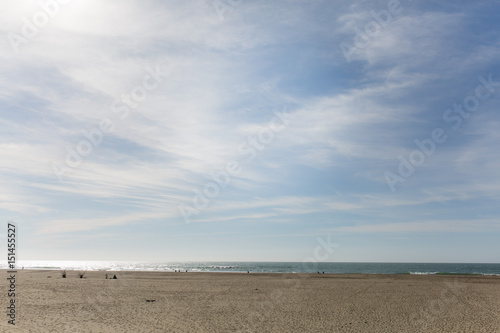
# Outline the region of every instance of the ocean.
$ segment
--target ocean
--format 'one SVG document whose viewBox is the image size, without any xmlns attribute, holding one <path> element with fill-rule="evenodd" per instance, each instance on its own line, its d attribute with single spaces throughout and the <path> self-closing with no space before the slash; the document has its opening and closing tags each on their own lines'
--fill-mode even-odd
<svg viewBox="0 0 500 333">
<path fill-rule="evenodd" d="M 344 274 L 351 273 L 386 274 L 420 274 L 424 275 L 431 274 L 444 275 L 448 274 L 469 275 L 495 275 L 500 276 L 500 264 L 494 263 L 375 263 L 343 262 L 339 263 L 331 262 L 306 263 L 302 262 L 143 262 L 121 261 L 19 261 L 15 268 L 61 270 L 113 271 L 163 271 L 172 272 L 176 271 L 201 272 L 239 272 L 266 273 L 314 273 L 319 272 Z M 6 263 L 1 263 L 0 268 L 7 269 Z"/>
</svg>

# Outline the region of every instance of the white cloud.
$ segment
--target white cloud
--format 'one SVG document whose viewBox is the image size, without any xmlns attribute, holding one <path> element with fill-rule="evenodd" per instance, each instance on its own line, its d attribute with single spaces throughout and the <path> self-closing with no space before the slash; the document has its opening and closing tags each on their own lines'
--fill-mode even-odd
<svg viewBox="0 0 500 333">
<path fill-rule="evenodd" d="M 472 219 L 470 220 L 443 220 L 411 222 L 377 224 L 367 225 L 369 224 L 341 227 L 331 229 L 332 232 L 337 233 L 341 232 L 356 233 L 437 233 L 483 232 L 498 232 L 500 228 L 500 223 L 498 220 L 486 219 Z"/>
<path fill-rule="evenodd" d="M 157 220 L 182 225 L 177 205 L 192 202 L 194 190 L 211 181 L 209 172 L 221 170 L 230 159 L 244 160 L 236 147 L 268 126 L 274 110 L 288 112 L 296 116 L 251 162 L 243 162 L 243 170 L 196 221 L 217 226 L 218 222 L 259 221 L 305 226 L 311 217 L 320 219 L 323 227 L 334 225 L 346 232 L 393 232 L 471 230 L 475 220 L 456 220 L 457 211 L 442 206 L 459 207 L 456 203 L 475 202 L 483 198 L 493 201 L 498 198 L 497 119 L 495 112 L 499 99 L 495 96 L 427 160 L 396 195 L 387 192 L 383 172 L 397 168 L 398 156 L 414 149 L 413 139 L 430 135 L 427 128 L 442 127 L 444 110 L 473 89 L 479 75 L 487 75 L 497 60 L 500 47 L 493 34 L 467 30 L 474 13 L 456 10 L 436 12 L 420 10 L 420 4 L 405 5 L 405 11 L 379 32 L 366 48 L 357 50 L 351 64 L 344 60 L 337 45 L 353 40 L 353 28 L 373 19 L 368 11 L 384 8 L 386 2 L 349 4 L 325 1 L 305 2 L 289 1 L 278 9 L 273 2 L 241 2 L 222 21 L 209 1 L 182 2 L 89 1 L 64 4 L 54 18 L 15 53 L 4 37 L 0 57 L 0 140 L 0 166 L 5 189 L 1 195 L 0 209 L 31 217 L 29 224 L 45 235 L 97 230 L 106 227 L 119 228 Z M 67 172 L 60 183 L 53 170 L 53 161 L 65 165 L 67 150 L 85 139 L 84 132 L 98 128 L 101 119 L 110 118 L 115 127 L 80 165 Z M 112 111 L 113 102 L 142 84 L 148 68 L 158 67 L 166 73 L 162 82 L 122 120 Z M 40 8 L 36 2 L 0 3 L 1 34 L 21 31 L 23 17 L 31 18 Z M 433 214 L 440 216 L 431 222 L 423 220 Z M 495 229 L 495 224 L 486 221 L 485 228 Z M 472 43 L 479 34 L 482 45 Z M 376 220 L 372 226 L 362 222 Z"/>
</svg>

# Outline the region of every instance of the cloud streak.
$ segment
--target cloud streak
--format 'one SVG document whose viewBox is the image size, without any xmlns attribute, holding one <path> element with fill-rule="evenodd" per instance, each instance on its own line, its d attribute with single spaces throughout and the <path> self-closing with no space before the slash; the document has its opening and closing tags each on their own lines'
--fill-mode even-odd
<svg viewBox="0 0 500 333">
<path fill-rule="evenodd" d="M 12 33 L 22 36 L 23 26 L 41 11 L 40 4 L 4 2 L 0 6 L 1 33 L 0 75 L 0 149 L 1 213 L 25 223 L 26 237 L 83 237 L 112 233 L 130 239 L 135 235 L 151 235 L 160 244 L 162 235 L 192 235 L 194 245 L 174 244 L 192 254 L 210 242 L 203 235 L 231 235 L 228 245 L 246 233 L 257 239 L 294 235 L 286 246 L 276 240 L 275 252 L 294 244 L 305 254 L 307 239 L 331 229 L 345 235 L 427 233 L 472 233 L 471 243 L 481 243 L 479 233 L 498 232 L 494 218 L 498 212 L 498 107 L 500 99 L 497 91 L 470 117 L 402 184 L 394 195 L 387 188 L 384 172 L 398 165 L 398 156 L 409 154 L 415 147 L 415 139 L 423 140 L 435 127 L 443 127 L 442 114 L 474 91 L 478 76 L 492 74 L 495 81 L 500 75 L 497 61 L 500 49 L 499 28 L 492 15 L 499 7 L 486 1 L 438 5 L 401 1 L 402 10 L 363 47 L 356 49 L 347 63 L 338 44 L 353 41 L 357 29 L 374 20 L 372 13 L 387 9 L 387 2 L 285 1 L 282 6 L 263 1 L 243 2 L 220 18 L 210 1 L 112 1 L 61 2 L 55 14 L 15 52 L 8 37 Z M 192 204 L 194 192 L 212 181 L 212 175 L 237 158 L 243 168 L 188 226 L 177 207 Z M 273 140 L 251 158 L 241 152 L 241 145 L 267 128 L 276 111 L 285 110 L 295 118 L 281 131 L 275 131 Z M 70 151 L 84 150 L 85 139 L 92 144 L 90 152 L 61 176 L 54 172 L 54 163 L 64 169 Z M 118 239 L 112 244 L 126 255 L 132 250 Z M 102 120 L 108 118 L 114 130 L 104 133 Z M 159 259 L 170 250 L 163 244 L 154 255 Z M 36 258 L 36 249 L 27 245 L 26 253 Z M 43 256 L 62 257 L 48 248 Z M 157 68 L 164 74 L 155 82 L 153 73 Z M 147 246 L 146 236 L 136 246 Z"/>
</svg>

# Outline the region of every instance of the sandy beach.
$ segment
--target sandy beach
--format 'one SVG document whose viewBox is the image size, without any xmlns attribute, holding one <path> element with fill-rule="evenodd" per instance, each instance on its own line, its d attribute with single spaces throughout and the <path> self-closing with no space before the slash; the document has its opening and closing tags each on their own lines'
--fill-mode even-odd
<svg viewBox="0 0 500 333">
<path fill-rule="evenodd" d="M 301 332 L 500 332 L 500 277 L 492 276 L 380 275 L 293 274 L 129 272 L 108 272 L 108 277 L 117 274 L 117 280 L 105 279 L 105 272 L 87 272 L 82 280 L 75 271 L 68 271 L 67 279 L 62 278 L 59 271 L 19 270 L 16 279 L 16 326 L 9 325 L 6 315 L 0 323 L 0 332 Z M 9 304 L 7 278 L 1 285 L 2 305 L 5 309 Z"/>
</svg>

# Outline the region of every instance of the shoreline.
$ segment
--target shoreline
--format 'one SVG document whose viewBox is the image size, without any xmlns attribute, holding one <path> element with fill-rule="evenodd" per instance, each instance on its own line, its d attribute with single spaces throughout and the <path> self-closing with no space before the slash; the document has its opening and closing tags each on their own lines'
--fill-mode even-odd
<svg viewBox="0 0 500 333">
<path fill-rule="evenodd" d="M 78 272 L 83 271 L 87 273 L 109 273 L 113 272 L 114 273 L 118 272 L 123 273 L 134 273 L 147 274 L 152 273 L 187 274 L 187 273 L 194 274 L 245 274 L 280 275 L 286 274 L 297 275 L 313 275 L 317 276 L 321 275 L 340 276 L 358 275 L 377 276 L 423 276 L 436 276 L 459 277 L 465 276 L 466 277 L 496 277 L 500 279 L 500 274 L 480 273 L 449 273 L 445 272 L 429 273 L 345 273 L 319 272 L 321 273 L 313 272 L 261 272 L 231 271 L 180 271 L 176 272 L 156 270 L 93 270 L 71 269 L 16 269 L 17 272 L 60 272 L 64 271 L 71 272 Z M 10 271 L 7 269 L 0 269 L 0 272 L 5 272 Z"/>
<path fill-rule="evenodd" d="M 496 275 L 500 276 L 500 263 L 471 264 L 461 263 L 353 263 L 343 262 L 339 263 L 329 262 L 308 263 L 300 262 L 160 262 L 108 261 L 63 261 L 59 260 L 45 261 L 33 261 L 27 260 L 18 262 L 16 266 L 20 269 L 24 267 L 28 269 L 71 270 L 92 270 L 101 271 L 114 270 L 118 271 L 165 272 L 185 271 L 194 272 L 215 272 L 238 273 L 254 272 L 271 273 L 313 273 L 322 272 L 336 274 L 401 274 L 424 275 Z"/>
</svg>

